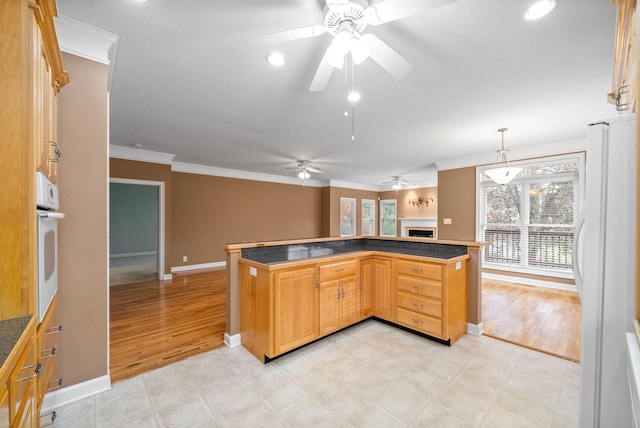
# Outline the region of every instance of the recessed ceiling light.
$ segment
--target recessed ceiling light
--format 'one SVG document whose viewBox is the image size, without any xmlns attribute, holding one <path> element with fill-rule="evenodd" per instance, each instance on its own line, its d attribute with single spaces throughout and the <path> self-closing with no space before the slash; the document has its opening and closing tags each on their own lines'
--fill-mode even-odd
<svg viewBox="0 0 640 428">
<path fill-rule="evenodd" d="M 534 20 L 539 19 L 545 16 L 555 9 L 557 4 L 556 0 L 542 0 L 535 3 L 529 7 L 527 11 L 524 15 L 524 20 Z"/>
<path fill-rule="evenodd" d="M 358 101 L 361 99 L 361 95 L 357 92 L 353 91 L 347 95 L 347 100 L 353 103 Z"/>
<path fill-rule="evenodd" d="M 267 54 L 266 59 L 268 63 L 274 66 L 281 66 L 285 64 L 285 59 L 282 53 L 278 52 L 272 52 L 272 53 Z"/>
</svg>

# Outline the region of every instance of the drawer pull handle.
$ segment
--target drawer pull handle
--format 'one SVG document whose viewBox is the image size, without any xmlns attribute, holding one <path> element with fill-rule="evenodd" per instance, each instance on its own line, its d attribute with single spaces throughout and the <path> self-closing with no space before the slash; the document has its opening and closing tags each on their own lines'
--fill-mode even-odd
<svg viewBox="0 0 640 428">
<path fill-rule="evenodd" d="M 337 290 L 337 299 L 341 299 L 340 298 L 341 293 L 339 287 Z"/>
<path fill-rule="evenodd" d="M 418 303 L 412 302 L 412 305 L 415 307 L 422 308 L 423 306 L 422 304 Z"/>
<path fill-rule="evenodd" d="M 418 285 L 414 285 L 416 284 L 412 285 L 412 288 L 416 290 L 422 291 L 423 289 L 423 287 Z"/>
<path fill-rule="evenodd" d="M 414 319 L 411 320 L 416 324 L 421 324 L 419 325 L 423 324 L 423 321 Z"/>
<path fill-rule="evenodd" d="M 336 269 L 336 272 L 341 273 L 339 272 L 344 272 L 345 269 L 343 268 L 338 268 L 340 269 Z"/>
<path fill-rule="evenodd" d="M 47 391 L 49 391 L 61 388 L 61 387 L 63 383 L 62 378 L 58 378 L 58 379 L 51 380 L 49 383 L 50 386 L 47 388 Z"/>
<path fill-rule="evenodd" d="M 62 326 L 60 325 L 52 327 L 51 328 L 47 330 L 46 334 L 56 334 L 61 332 L 62 330 Z"/>
<path fill-rule="evenodd" d="M 412 272 L 421 273 L 424 271 L 422 269 L 416 268 L 411 269 L 414 271 Z"/>
<path fill-rule="evenodd" d="M 55 347 L 54 347 L 42 351 L 42 355 L 48 352 L 50 354 L 41 356 L 41 360 L 43 360 L 51 358 L 56 354 L 57 350 Z"/>
<path fill-rule="evenodd" d="M 341 297 L 344 298 L 345 296 L 345 292 L 344 288 L 342 288 L 342 292 Z"/>
<path fill-rule="evenodd" d="M 21 378 L 16 379 L 16 382 L 21 382 L 26 381 L 32 379 L 36 377 L 40 374 L 43 369 L 43 368 L 42 364 L 38 363 L 38 364 L 31 365 L 23 367 L 23 369 L 30 368 L 35 368 L 34 372 L 36 372 L 32 375 Z"/>
</svg>

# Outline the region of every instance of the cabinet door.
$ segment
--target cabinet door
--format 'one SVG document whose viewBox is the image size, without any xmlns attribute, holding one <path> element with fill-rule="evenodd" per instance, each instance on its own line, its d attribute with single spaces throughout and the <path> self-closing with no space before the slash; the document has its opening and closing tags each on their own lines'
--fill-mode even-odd
<svg viewBox="0 0 640 428">
<path fill-rule="evenodd" d="M 305 268 L 290 271 L 275 273 L 274 278 L 274 349 L 276 355 L 286 352 L 311 341 L 318 337 L 318 315 L 317 311 L 318 301 L 315 272 L 315 268 Z"/>
<path fill-rule="evenodd" d="M 9 400 L 7 384 L 3 383 L 0 387 L 0 428 L 8 428 L 10 425 Z"/>
<path fill-rule="evenodd" d="M 330 333 L 339 329 L 341 325 L 340 318 L 341 289 L 339 280 L 332 280 L 320 284 L 319 291 L 319 335 L 321 336 Z"/>
<path fill-rule="evenodd" d="M 392 268 L 392 264 L 391 260 L 385 259 L 374 259 L 374 270 L 375 274 L 374 289 L 374 315 L 384 319 L 391 320 L 392 315 L 391 310 L 392 302 L 391 304 L 392 286 L 391 282 Z"/>
<path fill-rule="evenodd" d="M 373 308 L 375 275 L 374 270 L 374 263 L 373 259 L 362 259 L 360 266 L 361 302 L 361 310 L 362 316 L 364 319 L 373 315 Z"/>
<path fill-rule="evenodd" d="M 25 348 L 11 377 L 10 382 L 11 397 L 14 401 L 10 404 L 13 415 L 11 424 L 16 427 L 31 426 L 35 419 L 36 407 L 36 378 L 40 372 L 41 368 L 36 364 L 35 345 L 35 335 L 33 335 Z"/>
<path fill-rule="evenodd" d="M 344 327 L 358 322 L 361 318 L 361 309 L 360 290 L 356 276 L 350 276 L 352 277 L 345 278 L 340 281 L 340 290 L 341 296 L 340 301 L 340 327 Z"/>
</svg>

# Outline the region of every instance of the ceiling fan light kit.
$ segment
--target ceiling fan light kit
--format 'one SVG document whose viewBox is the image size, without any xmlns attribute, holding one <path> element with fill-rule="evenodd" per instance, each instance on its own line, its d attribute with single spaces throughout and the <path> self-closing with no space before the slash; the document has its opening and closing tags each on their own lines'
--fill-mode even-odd
<svg viewBox="0 0 640 428">
<path fill-rule="evenodd" d="M 497 130 L 502 134 L 502 142 L 501 149 L 497 151 L 498 156 L 491 169 L 485 171 L 485 175 L 496 183 L 501 185 L 508 184 L 524 169 L 520 167 L 511 167 L 506 157 L 508 150 L 504 149 L 504 133 L 508 128 L 501 128 Z"/>
<path fill-rule="evenodd" d="M 285 58 L 283 54 L 279 52 L 272 52 L 268 54 L 267 53 L 266 60 L 270 65 L 277 67 L 281 66 L 285 64 Z"/>
<path fill-rule="evenodd" d="M 541 0 L 533 4 L 529 7 L 524 15 L 524 19 L 528 21 L 532 20 L 536 20 L 541 18 L 545 16 L 554 10 L 557 4 L 557 0 Z"/>
</svg>

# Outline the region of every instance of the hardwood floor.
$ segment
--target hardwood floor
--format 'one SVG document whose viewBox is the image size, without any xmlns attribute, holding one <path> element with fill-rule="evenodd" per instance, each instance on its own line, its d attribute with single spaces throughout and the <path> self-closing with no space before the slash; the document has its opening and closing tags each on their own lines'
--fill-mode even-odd
<svg viewBox="0 0 640 428">
<path fill-rule="evenodd" d="M 222 346 L 226 323 L 226 287 L 225 280 L 226 271 L 222 269 L 185 275 L 174 275 L 174 279 L 166 281 L 154 280 L 130 284 L 110 286 L 110 364 L 111 378 L 113 382 L 125 379 L 189 356 Z"/>
<path fill-rule="evenodd" d="M 580 362 L 581 304 L 577 293 L 573 292 L 525 285 L 493 280 L 482 280 L 482 305 L 484 334 L 488 336 L 523 346 L 576 362 Z"/>
</svg>

